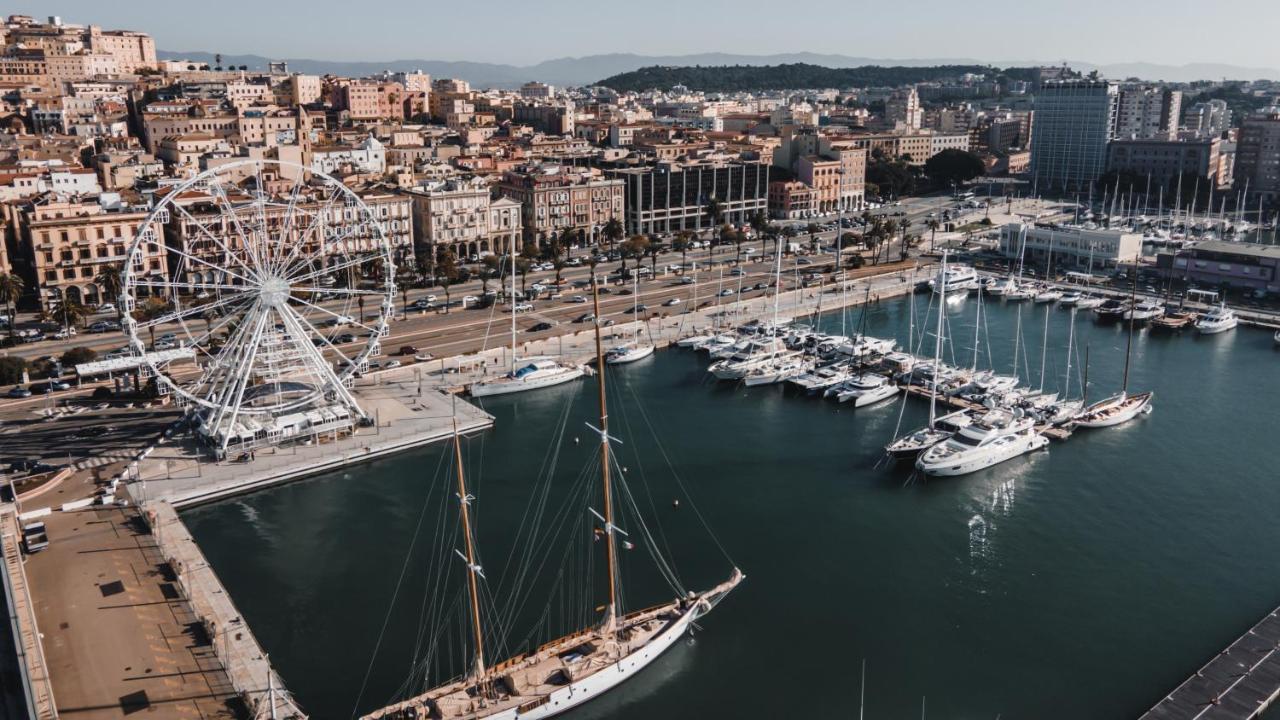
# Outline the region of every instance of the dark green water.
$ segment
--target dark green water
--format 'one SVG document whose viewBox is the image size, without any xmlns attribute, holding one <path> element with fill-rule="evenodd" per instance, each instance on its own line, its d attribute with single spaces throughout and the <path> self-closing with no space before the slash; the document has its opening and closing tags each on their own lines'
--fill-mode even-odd
<svg viewBox="0 0 1280 720">
<path fill-rule="evenodd" d="M 1079 431 L 1069 442 L 971 476 L 904 485 L 906 471 L 872 467 L 898 421 L 898 403 L 859 411 L 772 388 L 742 390 L 706 382 L 703 356 L 677 349 L 614 373 L 613 425 L 632 487 L 647 489 L 686 584 L 699 588 L 720 580 L 730 569 L 685 502 L 677 511 L 669 501 L 680 495 L 641 424 L 641 405 L 714 532 L 749 578 L 703 624 L 693 643 L 680 644 L 630 684 L 574 714 L 573 718 L 856 717 L 860 662 L 867 659 L 867 718 L 913 717 L 926 696 L 929 718 L 1126 718 L 1138 715 L 1280 602 L 1279 475 L 1275 447 L 1280 410 L 1280 357 L 1269 334 L 1243 329 L 1218 337 L 1138 335 L 1130 388 L 1156 390 L 1155 413 L 1114 430 Z M 442 483 L 438 447 L 188 512 L 184 517 L 298 700 L 318 718 L 350 716 L 431 483 Z M 478 532 L 490 574 L 501 564 L 563 410 L 570 418 L 556 482 L 571 483 L 587 460 L 586 422 L 594 416 L 592 384 L 488 402 L 499 423 L 494 431 L 466 442 L 479 519 Z M 391 698 L 410 670 L 429 561 L 414 554 L 358 710 L 369 711 Z M 1121 326 L 1097 326 L 1082 313 L 1076 337 L 1091 347 L 1091 398 L 1119 389 L 1125 338 Z M 1006 367 L 1013 352 L 1014 309 L 988 303 L 991 351 Z M 906 336 L 906 300 L 874 307 L 867 321 L 871 334 Z M 1050 315 L 1050 387 L 1062 377 L 1068 313 L 1057 309 Z M 962 364 L 969 364 L 974 300 L 950 308 Z M 666 596 L 652 572 L 626 575 L 635 608 Z M 1042 308 L 1023 307 L 1032 374 L 1038 378 Z M 907 404 L 904 427 L 920 425 L 927 407 L 915 398 Z"/>
</svg>

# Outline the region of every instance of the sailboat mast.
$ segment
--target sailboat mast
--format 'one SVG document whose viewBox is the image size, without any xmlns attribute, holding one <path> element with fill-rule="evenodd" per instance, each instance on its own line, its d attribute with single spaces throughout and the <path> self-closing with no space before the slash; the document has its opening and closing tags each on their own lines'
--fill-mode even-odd
<svg viewBox="0 0 1280 720">
<path fill-rule="evenodd" d="M 511 345 L 510 372 L 514 375 L 516 367 L 517 327 L 516 320 L 515 303 L 515 255 L 514 242 L 512 242 L 509 255 L 510 259 L 511 290 L 509 303 L 511 311 Z"/>
<path fill-rule="evenodd" d="M 1135 322 L 1134 315 L 1134 307 L 1136 303 L 1136 293 L 1138 269 L 1138 258 L 1135 257 L 1133 272 L 1133 281 L 1131 287 L 1131 293 L 1127 342 L 1122 389 L 1122 395 L 1127 396 L 1127 389 L 1129 378 L 1130 365 L 1134 326 Z"/>
<path fill-rule="evenodd" d="M 607 571 L 609 596 L 603 627 L 607 634 L 615 630 L 617 609 L 617 588 L 616 549 L 614 535 L 612 488 L 610 473 L 610 454 L 604 356 L 600 328 L 600 315 L 598 295 L 598 285 L 593 277 L 592 285 L 593 307 L 595 317 L 594 326 L 601 447 L 601 477 L 603 492 Z"/>
<path fill-rule="evenodd" d="M 973 352 L 973 358 L 971 371 L 976 372 L 978 367 L 980 334 L 982 314 L 982 286 L 978 285 L 978 292 L 975 317 L 975 326 Z"/>
<path fill-rule="evenodd" d="M 944 248 L 940 273 L 938 277 L 939 299 L 937 328 L 935 334 L 935 349 L 933 369 L 933 378 L 930 396 L 929 421 L 929 428 L 934 428 L 936 417 L 936 403 L 941 357 L 947 283 L 946 271 L 947 267 L 947 252 Z"/>
<path fill-rule="evenodd" d="M 460 437 L 455 419 L 454 424 L 454 444 L 456 475 L 461 518 L 464 534 L 471 615 L 474 635 L 475 650 L 473 676 L 477 680 L 481 679 L 485 672 L 482 626 L 481 622 L 477 575 L 479 571 L 479 565 L 476 560 L 474 540 L 470 524 L 469 511 L 470 497 L 467 493 L 460 442 Z"/>
<path fill-rule="evenodd" d="M 1076 315 L 1076 308 L 1072 307 L 1070 311 L 1070 317 L 1065 379 L 1062 397 L 1063 401 L 1069 398 L 1069 390 L 1071 373 L 1075 323 Z"/>
<path fill-rule="evenodd" d="M 1042 350 L 1039 391 L 1043 394 L 1046 368 L 1047 350 L 1047 343 L 1049 323 L 1049 319 L 1051 304 L 1046 304 L 1045 307 L 1043 336 L 1042 343 Z"/>
</svg>

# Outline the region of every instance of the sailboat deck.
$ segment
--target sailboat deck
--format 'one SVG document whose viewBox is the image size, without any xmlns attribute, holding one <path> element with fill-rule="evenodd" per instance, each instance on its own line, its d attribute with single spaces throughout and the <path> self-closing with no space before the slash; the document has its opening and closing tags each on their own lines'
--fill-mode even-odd
<svg viewBox="0 0 1280 720">
<path fill-rule="evenodd" d="M 488 718 L 517 708 L 523 713 L 550 702 L 552 693 L 614 664 L 627 655 L 643 647 L 679 619 L 688 606 L 680 600 L 627 615 L 619 620 L 619 639 L 606 638 L 598 627 L 582 631 L 552 641 L 529 653 L 510 658 L 487 670 L 484 684 L 489 697 L 482 697 L 474 678 L 461 678 L 399 703 L 388 706 L 363 717 L 362 720 L 392 720 L 462 718 Z"/>
<path fill-rule="evenodd" d="M 984 411 L 988 409 L 980 403 L 969 400 L 962 397 L 934 391 L 921 385 L 913 384 L 903 385 L 905 392 L 921 397 L 927 400 L 932 396 L 936 395 L 937 404 L 960 410 L 967 410 Z M 1072 430 L 1067 427 L 1042 424 L 1035 427 L 1036 432 L 1052 440 L 1065 441 L 1071 436 Z"/>
</svg>

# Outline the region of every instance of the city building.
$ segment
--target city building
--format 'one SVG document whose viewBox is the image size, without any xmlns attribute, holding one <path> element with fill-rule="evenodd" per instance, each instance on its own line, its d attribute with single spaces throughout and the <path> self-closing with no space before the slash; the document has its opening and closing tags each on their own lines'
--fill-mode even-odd
<svg viewBox="0 0 1280 720">
<path fill-rule="evenodd" d="M 672 233 L 683 230 L 701 231 L 713 227 L 716 221 L 709 211 L 718 206 L 720 221 L 744 226 L 755 213 L 767 213 L 770 168 L 768 164 L 749 162 L 713 162 L 707 161 L 620 169 L 611 171 L 612 176 L 625 181 L 626 212 L 626 227 L 628 232 L 645 234 Z"/>
<path fill-rule="evenodd" d="M 1268 203 L 1280 198 L 1280 107 L 1270 107 L 1244 118 L 1239 129 L 1234 162 L 1234 186 L 1238 191 L 1247 193 L 1250 198 L 1259 198 Z"/>
<path fill-rule="evenodd" d="M 1142 234 L 1116 229 L 1088 229 L 1080 227 L 1044 225 L 1028 225 L 1018 222 L 1005 224 L 1000 230 L 999 249 L 1004 256 L 1011 259 L 1023 258 L 1025 262 L 1042 267 L 1047 267 L 1051 253 L 1054 268 L 1063 271 L 1076 271 L 1085 272 L 1115 267 L 1118 263 L 1131 263 L 1141 254 Z"/>
<path fill-rule="evenodd" d="M 562 234 L 566 228 L 576 230 L 582 241 L 591 242 L 611 219 L 622 219 L 624 211 L 624 184 L 622 180 L 604 177 L 598 171 L 581 169 L 566 165 L 544 164 L 519 167 L 505 172 L 497 187 L 499 193 L 520 203 L 523 209 L 522 226 L 526 242 L 535 242 L 540 245 L 552 236 Z"/>
<path fill-rule="evenodd" d="M 1154 184 L 1167 186 L 1180 175 L 1195 175 L 1216 187 L 1220 172 L 1220 139 L 1213 139 L 1182 141 L 1178 140 L 1134 139 L 1112 141 L 1109 148 L 1108 170 L 1131 173 L 1139 176 L 1150 177 Z"/>
<path fill-rule="evenodd" d="M 357 145 L 318 146 L 311 149 L 312 158 L 310 166 L 312 170 L 329 174 L 345 174 L 349 173 L 370 174 L 383 174 L 386 169 L 386 150 L 382 143 L 371 134 Z"/>
<path fill-rule="evenodd" d="M 1145 85 L 1125 85 L 1120 88 L 1117 100 L 1116 127 L 1114 137 L 1121 139 L 1135 139 L 1172 140 L 1177 136 L 1181 114 L 1182 92 L 1162 87 Z"/>
<path fill-rule="evenodd" d="M 472 177 L 432 181 L 409 190 L 406 195 L 412 202 L 416 244 L 419 254 L 436 256 L 444 246 L 450 248 L 456 257 L 464 259 L 478 258 L 490 253 L 507 254 L 520 251 L 522 246 L 521 211 L 519 202 L 506 198 L 492 199 L 489 184 L 482 178 Z"/>
<path fill-rule="evenodd" d="M 1186 133 L 1195 138 L 1220 137 L 1232 127 L 1232 112 L 1228 104 L 1223 100 L 1215 99 L 1198 103 L 1188 107 L 1184 115 L 1183 125 Z"/>
<path fill-rule="evenodd" d="M 815 216 L 815 192 L 809 185 L 799 181 L 774 181 L 769 184 L 768 206 L 770 217 L 781 219 L 801 219 Z"/>
<path fill-rule="evenodd" d="M 1205 241 L 1178 252 L 1172 261 L 1174 275 L 1188 282 L 1216 288 L 1231 288 L 1271 294 L 1280 293 L 1280 246 L 1252 243 L 1217 241 Z M 1166 261 L 1166 256 L 1161 256 L 1161 261 Z"/>
<path fill-rule="evenodd" d="M 1031 169 L 1033 182 L 1039 191 L 1085 189 L 1105 172 L 1107 163 L 1107 144 L 1114 136 L 1118 91 L 1116 84 L 1098 80 L 1046 81 L 1035 98 L 1035 131 L 1032 136 L 1031 153 Z"/>
<path fill-rule="evenodd" d="M 923 119 L 923 113 L 918 92 L 915 86 L 896 90 L 885 100 L 885 121 L 889 127 L 900 126 L 906 129 L 918 130 L 922 127 Z"/>
</svg>

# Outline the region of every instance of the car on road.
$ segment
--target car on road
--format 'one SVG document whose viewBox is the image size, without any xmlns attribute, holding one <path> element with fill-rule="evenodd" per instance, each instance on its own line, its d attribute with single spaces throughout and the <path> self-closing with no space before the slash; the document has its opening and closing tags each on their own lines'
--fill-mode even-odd
<svg viewBox="0 0 1280 720">
<path fill-rule="evenodd" d="M 795 260 L 797 265 L 809 265 L 813 262 L 807 258 L 803 257 L 799 257 Z"/>
<path fill-rule="evenodd" d="M 153 345 L 152 349 L 155 351 L 160 351 L 173 349 L 177 347 L 177 343 L 172 340 L 157 340 Z"/>
<path fill-rule="evenodd" d="M 584 313 L 573 320 L 574 323 L 584 323 L 591 322 L 595 320 L 595 315 L 591 313 Z"/>
<path fill-rule="evenodd" d="M 66 339 L 70 337 L 74 337 L 77 331 L 73 328 L 63 328 L 55 332 L 52 336 L 55 339 Z"/>
<path fill-rule="evenodd" d="M 338 344 L 343 344 L 355 342 L 356 338 L 355 334 L 349 333 L 344 333 L 337 336 L 334 342 Z"/>
<path fill-rule="evenodd" d="M 383 369 L 391 369 L 398 368 L 402 366 L 401 360 L 391 359 L 386 361 L 383 365 Z"/>
<path fill-rule="evenodd" d="M 679 282 L 680 285 L 690 285 L 696 282 L 694 278 L 690 277 L 682 277 Z"/>
<path fill-rule="evenodd" d="M 554 326 L 549 322 L 540 322 L 528 328 L 526 332 L 531 332 L 533 333 L 545 331 L 550 329 Z"/>
<path fill-rule="evenodd" d="M 109 323 L 105 321 L 98 321 L 89 325 L 87 329 L 91 333 L 98 334 L 107 332 L 111 330 L 111 327 Z"/>
<path fill-rule="evenodd" d="M 677 297 L 675 298 L 671 298 L 664 302 L 662 305 L 666 307 L 672 307 L 678 305 L 682 303 L 682 299 Z"/>
<path fill-rule="evenodd" d="M 97 312 L 102 313 L 111 313 L 116 311 L 116 306 L 112 303 L 109 302 L 101 304 L 97 307 Z"/>
<path fill-rule="evenodd" d="M 731 296 L 735 294 L 735 290 L 731 288 L 725 288 L 718 293 L 721 297 Z"/>
<path fill-rule="evenodd" d="M 519 303 L 513 306 L 513 311 L 517 313 L 526 312 L 531 312 L 535 309 L 533 304 L 529 303 Z"/>
<path fill-rule="evenodd" d="M 759 282 L 754 285 L 751 289 L 758 290 L 763 290 L 769 288 L 770 284 L 766 282 Z"/>
<path fill-rule="evenodd" d="M 337 325 L 349 325 L 354 323 L 354 319 L 349 316 L 341 315 L 334 319 Z"/>
<path fill-rule="evenodd" d="M 626 309 L 625 312 L 629 314 L 636 314 L 644 312 L 648 309 L 646 304 L 641 303 L 631 308 Z"/>
<path fill-rule="evenodd" d="M 433 303 L 423 298 L 424 299 L 419 299 L 410 304 L 410 309 L 423 310 L 431 309 Z"/>
<path fill-rule="evenodd" d="M 99 437 L 113 431 L 115 427 L 108 425 L 89 425 L 72 434 L 72 438 L 94 438 Z"/>
<path fill-rule="evenodd" d="M 463 307 L 479 303 L 479 299 L 475 296 L 471 295 L 467 295 L 462 298 L 462 303 Z"/>
<path fill-rule="evenodd" d="M 435 358 L 431 353 L 420 352 L 414 354 L 414 360 L 418 362 L 426 362 Z"/>
<path fill-rule="evenodd" d="M 576 295 L 570 298 L 569 302 L 575 304 L 584 304 L 588 302 L 587 298 L 580 295 Z"/>
<path fill-rule="evenodd" d="M 739 268 L 734 268 L 728 273 L 732 276 L 743 276 L 747 274 L 743 269 Z"/>
<path fill-rule="evenodd" d="M 416 347 L 410 345 L 406 345 L 400 347 L 396 354 L 402 356 L 415 355 L 418 351 Z"/>
<path fill-rule="evenodd" d="M 32 392 L 31 390 L 21 386 L 16 386 L 7 393 L 7 397 L 15 399 L 28 398 L 32 396 Z"/>
</svg>

